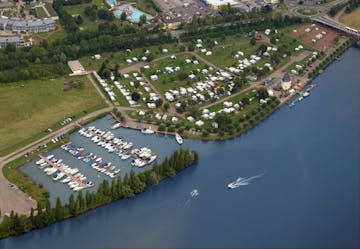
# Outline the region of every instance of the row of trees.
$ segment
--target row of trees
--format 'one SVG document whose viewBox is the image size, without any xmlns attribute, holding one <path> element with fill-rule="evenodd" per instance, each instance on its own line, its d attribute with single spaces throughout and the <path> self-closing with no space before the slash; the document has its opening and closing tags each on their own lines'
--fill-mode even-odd
<svg viewBox="0 0 360 249">
<path fill-rule="evenodd" d="M 280 14 L 275 17 L 267 18 L 256 18 L 246 21 L 240 19 L 236 22 L 234 22 L 229 25 L 220 25 L 213 27 L 197 28 L 189 29 L 188 32 L 181 35 L 181 41 L 190 41 L 196 39 L 203 39 L 215 37 L 219 37 L 228 35 L 232 35 L 235 33 L 248 33 L 254 30 L 264 30 L 268 28 L 272 29 L 284 27 L 305 22 L 305 20 L 301 18 L 297 17 L 291 17 L 287 16 L 283 17 Z M 241 17 L 241 15 L 235 15 L 235 17 Z"/>
<path fill-rule="evenodd" d="M 346 13 L 350 13 L 356 9 L 356 8 L 360 7 L 360 0 L 350 0 L 349 3 L 350 4 L 346 7 L 345 12 Z"/>
<path fill-rule="evenodd" d="M 163 178 L 173 177 L 179 172 L 198 161 L 198 154 L 192 151 L 181 149 L 173 153 L 170 157 L 165 159 L 162 164 L 156 165 L 153 168 L 136 175 L 133 170 L 122 178 L 119 177 L 111 182 L 105 181 L 99 185 L 97 192 L 92 192 L 86 191 L 86 193 L 80 192 L 77 196 L 71 195 L 67 204 L 63 205 L 58 197 L 55 208 L 51 207 L 50 202 L 47 202 L 45 206 L 38 203 L 36 210 L 31 209 L 30 216 L 20 215 L 11 212 L 10 216 L 5 216 L 0 227 L 0 237 L 5 237 L 22 234 L 31 230 L 41 228 L 62 220 L 79 215 L 93 209 L 119 199 L 128 198 L 145 191 L 149 187 L 158 184 Z"/>
<path fill-rule="evenodd" d="M 317 66 L 310 72 L 308 73 L 308 77 L 311 78 L 315 77 L 319 74 L 320 70 L 322 70 L 324 69 L 338 57 L 345 49 L 354 44 L 354 41 L 350 39 L 348 39 L 345 43 L 341 44 L 338 48 L 329 55 Z"/>
</svg>

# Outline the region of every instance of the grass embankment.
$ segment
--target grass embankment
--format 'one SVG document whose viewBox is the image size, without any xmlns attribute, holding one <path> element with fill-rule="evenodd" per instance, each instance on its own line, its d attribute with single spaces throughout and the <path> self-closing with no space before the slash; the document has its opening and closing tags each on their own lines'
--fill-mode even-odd
<svg viewBox="0 0 360 249">
<path fill-rule="evenodd" d="M 347 26 L 355 29 L 360 30 L 360 7 L 357 8 L 357 9 L 348 14 L 345 14 L 345 12 L 342 16 L 341 14 L 340 21 L 341 22 Z"/>
<path fill-rule="evenodd" d="M 63 89 L 64 84 L 70 81 L 70 78 L 50 80 L 36 80 L 5 84 L 0 85 L 0 120 L 5 121 L 0 123 L 0 135 L 1 139 L 0 150 L 0 156 L 5 155 L 21 147 L 46 135 L 44 131 L 49 128 L 53 130 L 61 128 L 59 122 L 68 117 L 74 115 L 80 116 L 84 114 L 84 110 L 91 112 L 103 106 L 101 98 L 85 76 L 71 78 L 71 80 L 79 80 L 85 83 L 80 89 L 72 89 L 66 92 Z"/>
</svg>

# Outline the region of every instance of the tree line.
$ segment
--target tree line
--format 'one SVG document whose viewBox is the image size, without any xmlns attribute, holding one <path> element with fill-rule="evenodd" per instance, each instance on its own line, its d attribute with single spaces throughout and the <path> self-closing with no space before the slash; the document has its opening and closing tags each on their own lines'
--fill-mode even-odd
<svg viewBox="0 0 360 249">
<path fill-rule="evenodd" d="M 57 198 L 55 208 L 51 207 L 49 200 L 44 206 L 39 201 L 36 209 L 32 208 L 29 216 L 16 214 L 12 211 L 9 216 L 5 215 L 3 221 L 0 226 L 0 238 L 11 236 L 16 236 L 32 230 L 42 228 L 50 225 L 56 222 L 76 216 L 98 207 L 109 203 L 113 201 L 132 197 L 137 194 L 144 192 L 149 187 L 153 185 L 157 185 L 160 181 L 166 178 L 173 177 L 179 172 L 188 167 L 194 164 L 198 161 L 198 155 L 195 151 L 191 151 L 187 149 L 181 149 L 174 152 L 169 158 L 165 158 L 163 162 L 146 171 L 140 173 L 136 175 L 132 170 L 129 174 L 125 174 L 123 178 L 119 177 L 111 182 L 104 180 L 99 186 L 97 192 L 89 192 L 83 193 L 81 190 L 76 197 L 72 194 L 69 198 L 69 202 L 64 205 L 59 198 Z"/>
<path fill-rule="evenodd" d="M 202 26 L 198 24 L 189 29 L 188 33 L 183 33 L 180 37 L 182 41 L 190 41 L 194 39 L 201 38 L 205 39 L 209 38 L 229 35 L 233 35 L 235 33 L 248 33 L 254 30 L 261 30 L 279 28 L 289 26 L 295 24 L 300 24 L 305 22 L 305 20 L 298 17 L 294 17 L 277 15 L 276 17 L 256 19 L 253 19 L 248 21 L 244 21 L 244 19 L 240 19 L 236 22 L 232 23 L 229 25 L 219 25 L 214 27 L 210 27 L 200 28 Z M 196 22 L 201 19 L 198 18 L 192 22 Z M 235 17 L 239 17 L 236 14 Z"/>
</svg>

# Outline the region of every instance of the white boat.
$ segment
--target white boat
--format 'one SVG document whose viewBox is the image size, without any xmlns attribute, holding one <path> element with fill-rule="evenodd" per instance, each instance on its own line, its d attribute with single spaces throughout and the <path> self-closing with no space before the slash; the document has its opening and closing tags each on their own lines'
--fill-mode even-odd
<svg viewBox="0 0 360 249">
<path fill-rule="evenodd" d="M 141 133 L 142 133 L 147 135 L 154 134 L 154 132 L 155 131 L 151 130 L 150 126 L 149 128 L 143 128 L 141 129 Z"/>
<path fill-rule="evenodd" d="M 151 156 L 148 162 L 148 164 L 150 164 L 156 160 L 157 156 L 158 155 L 155 155 Z"/>
<path fill-rule="evenodd" d="M 64 183 L 67 183 L 71 181 L 71 179 L 72 178 L 68 177 L 66 178 L 60 182 Z"/>
<path fill-rule="evenodd" d="M 122 160 L 126 160 L 130 158 L 132 156 L 129 154 L 122 154 L 121 157 Z"/>
<path fill-rule="evenodd" d="M 38 165 L 40 165 L 44 163 L 46 161 L 43 159 L 41 159 L 35 163 Z"/>
<path fill-rule="evenodd" d="M 197 189 L 193 189 L 190 193 L 191 197 L 195 197 L 199 195 L 199 191 Z"/>
<path fill-rule="evenodd" d="M 52 159 L 54 156 L 55 155 L 50 155 L 46 157 L 48 160 Z"/>
<path fill-rule="evenodd" d="M 121 125 L 121 123 L 117 123 L 115 124 L 110 128 L 115 129 L 116 129 L 120 127 Z"/>
<path fill-rule="evenodd" d="M 60 173 L 54 177 L 53 180 L 56 181 L 57 181 L 64 177 L 64 173 Z"/>
<path fill-rule="evenodd" d="M 177 133 L 175 134 L 175 138 L 178 144 L 182 145 L 183 141 L 182 137 Z"/>
<path fill-rule="evenodd" d="M 47 171 L 47 175 L 51 175 L 55 173 L 57 170 L 56 168 L 51 168 Z"/>
</svg>

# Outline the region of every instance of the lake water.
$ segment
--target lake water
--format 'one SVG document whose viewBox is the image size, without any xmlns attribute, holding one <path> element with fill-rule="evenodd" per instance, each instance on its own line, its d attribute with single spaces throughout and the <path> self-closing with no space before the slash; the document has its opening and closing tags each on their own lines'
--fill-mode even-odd
<svg viewBox="0 0 360 249">
<path fill-rule="evenodd" d="M 170 156 L 179 146 L 176 142 L 173 136 L 166 136 L 162 135 L 148 136 L 143 134 L 138 131 L 121 128 L 114 130 L 111 129 L 112 124 L 116 121 L 109 115 L 84 126 L 87 127 L 94 126 L 104 131 L 111 131 L 116 137 L 121 138 L 125 141 L 131 141 L 134 145 L 132 148 L 148 147 L 157 154 L 157 158 L 156 162 L 162 162 L 166 156 Z M 94 143 L 88 138 L 81 135 L 75 131 L 70 137 L 71 142 L 78 147 L 84 147 L 83 155 L 93 153 L 99 157 L 103 158 L 103 162 L 112 162 L 112 164 L 121 170 L 119 175 L 123 176 L 133 170 L 136 172 L 147 170 L 150 166 L 140 168 L 131 166 L 131 159 L 123 161 L 114 153 L 108 153 L 107 150 Z M 46 175 L 43 171 L 37 167 L 36 162 L 41 158 L 36 158 L 19 169 L 38 183 L 43 185 L 50 192 L 50 202 L 55 207 L 56 198 L 60 196 L 62 203 L 67 203 L 72 192 L 76 195 L 67 185 L 60 182 L 55 182 L 52 180 L 55 174 L 50 176 Z M 87 164 L 77 159 L 60 147 L 45 154 L 47 155 L 53 155 L 58 159 L 62 159 L 64 163 L 68 165 L 72 168 L 77 168 L 87 177 L 87 181 L 91 181 L 95 183 L 95 187 L 87 189 L 91 191 L 96 191 L 100 183 L 104 180 L 111 180 L 111 178 L 95 170 Z"/>
<path fill-rule="evenodd" d="M 312 92 L 310 96 L 292 109 L 284 106 L 257 127 L 238 138 L 222 142 L 206 142 L 185 140 L 184 146 L 197 150 L 200 155 L 200 163 L 186 170 L 173 179 L 166 180 L 134 198 L 116 202 L 83 215 L 25 235 L 0 241 L 0 248 L 12 249 L 23 248 L 32 249 L 63 248 L 82 249 L 133 248 L 350 248 L 359 247 L 359 209 L 360 121 L 360 48 L 351 48 L 314 81 L 319 85 Z M 166 151 L 175 144 L 172 137 L 161 139 L 142 136 L 139 132 L 125 131 L 135 141 L 157 141 L 155 151 Z M 265 175 L 252 181 L 249 185 L 232 190 L 227 189 L 226 185 L 238 177 L 254 176 L 265 171 Z M 190 196 L 191 189 L 198 189 L 199 195 L 195 197 Z"/>
</svg>

